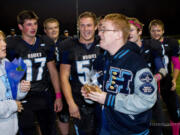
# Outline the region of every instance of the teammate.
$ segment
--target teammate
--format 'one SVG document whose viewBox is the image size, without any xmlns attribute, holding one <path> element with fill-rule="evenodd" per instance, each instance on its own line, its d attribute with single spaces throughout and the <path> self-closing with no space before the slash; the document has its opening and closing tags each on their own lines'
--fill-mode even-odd
<svg viewBox="0 0 180 135">
<path fill-rule="evenodd" d="M 22 35 L 10 38 L 7 39 L 7 47 L 8 53 L 9 58 L 18 57 L 22 57 L 27 66 L 27 73 L 24 79 L 31 81 L 31 90 L 27 95 L 24 100 L 28 102 L 23 105 L 24 111 L 19 114 L 19 118 L 20 132 L 24 135 L 33 135 L 35 132 L 35 123 L 34 121 L 36 117 L 38 122 L 39 122 L 42 133 L 42 135 L 56 135 L 55 118 L 55 112 L 53 111 L 59 112 L 62 108 L 61 96 L 60 89 L 58 74 L 55 64 L 54 59 L 54 52 L 52 46 L 53 42 L 46 37 L 40 36 L 36 36 L 37 31 L 38 27 L 38 17 L 33 11 L 25 10 L 18 13 L 17 20 L 18 26 L 21 31 Z M 56 99 L 53 108 L 53 102 L 52 97 L 49 90 L 49 86 L 47 82 L 47 77 L 49 71 L 51 79 L 56 95 Z"/>
<path fill-rule="evenodd" d="M 173 39 L 167 38 L 163 36 L 164 32 L 164 25 L 162 21 L 160 20 L 152 20 L 149 25 L 149 29 L 151 37 L 152 38 L 158 40 L 162 43 L 161 45 L 162 49 L 163 57 L 164 64 L 167 72 L 168 73 L 166 77 L 161 80 L 160 84 L 161 92 L 160 90 L 163 99 L 166 105 L 170 116 L 171 122 L 173 129 L 173 135 L 177 135 L 179 134 L 179 130 L 178 125 L 179 124 L 175 123 L 180 121 L 180 107 L 179 98 L 176 92 L 176 81 L 178 77 L 180 68 L 179 55 L 179 45 L 177 41 Z M 174 67 L 174 70 L 172 70 L 172 63 Z M 171 76 L 172 72 L 174 74 Z"/>
<path fill-rule="evenodd" d="M 129 34 L 130 29 L 128 21 L 124 15 L 116 13 L 106 15 L 104 19 L 100 31 L 99 29 L 100 43 L 100 47 L 106 50 L 103 60 L 104 60 L 103 74 L 103 90 L 101 93 L 97 92 L 92 92 L 88 93 L 82 88 L 82 93 L 84 97 L 92 100 L 104 105 L 103 114 L 104 119 L 103 124 L 100 135 L 125 135 L 140 134 L 147 135 L 149 132 L 148 128 L 151 116 L 151 109 L 155 102 L 156 102 L 157 88 L 156 82 L 152 74 L 148 68 L 144 59 L 137 54 L 137 53 L 132 51 L 130 47 L 131 47 L 133 43 L 127 42 Z"/>
<path fill-rule="evenodd" d="M 164 67 L 164 65 L 162 59 L 161 43 L 160 42 L 153 39 L 141 39 L 142 32 L 143 28 L 143 24 L 136 18 L 128 18 L 130 25 L 130 30 L 129 41 L 135 42 L 140 48 L 140 55 L 145 59 L 148 64 L 148 65 L 157 81 L 159 81 L 164 77 L 165 77 L 167 73 Z M 163 124 L 164 120 L 162 109 L 162 105 L 159 94 L 158 92 L 158 98 L 156 103 L 154 107 L 153 106 L 152 118 L 155 122 Z M 162 133 L 162 126 L 151 126 L 150 131 L 152 135 L 161 135 Z"/>
<path fill-rule="evenodd" d="M 49 18 L 45 20 L 43 24 L 44 26 L 44 31 L 48 37 L 54 41 L 55 45 L 55 49 L 56 63 L 57 70 L 59 70 L 60 63 L 59 59 L 59 55 L 61 46 L 61 43 L 63 39 L 62 40 L 59 36 L 59 23 L 57 19 L 53 18 Z M 62 135 L 68 135 L 69 133 L 69 122 L 70 118 L 67 104 L 65 101 L 64 96 L 62 96 L 63 102 L 63 107 L 62 111 L 57 114 L 59 119 L 58 122 L 58 126 L 60 130 Z"/>
<path fill-rule="evenodd" d="M 91 65 L 94 59 L 98 56 L 100 52 L 100 48 L 97 46 L 98 42 L 95 38 L 95 31 L 97 28 L 96 16 L 94 13 L 90 12 L 83 12 L 79 17 L 78 21 L 78 25 L 80 32 L 80 37 L 79 39 L 75 38 L 72 39 L 64 42 L 64 49 L 62 55 L 62 60 L 60 66 L 60 76 L 62 85 L 62 89 L 67 102 L 69 107 L 69 111 L 70 115 L 73 119 L 74 127 L 75 125 L 76 134 L 85 135 L 95 135 L 95 130 L 96 126 L 95 115 L 94 110 L 95 112 L 95 104 L 90 104 L 86 103 L 82 95 L 81 94 L 81 86 L 89 82 L 89 77 L 88 75 L 91 69 Z M 70 81 L 69 79 L 70 76 Z"/>
</svg>

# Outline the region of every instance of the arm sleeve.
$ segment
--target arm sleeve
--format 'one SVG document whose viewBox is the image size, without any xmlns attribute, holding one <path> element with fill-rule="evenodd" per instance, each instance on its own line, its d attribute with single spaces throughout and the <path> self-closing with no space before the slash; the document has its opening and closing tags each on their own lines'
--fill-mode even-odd
<svg viewBox="0 0 180 135">
<path fill-rule="evenodd" d="M 154 59 L 155 67 L 156 65 L 156 70 L 158 71 L 162 68 L 164 68 L 164 63 L 163 65 L 162 57 L 158 56 L 157 55 Z"/>
<path fill-rule="evenodd" d="M 4 101 L 0 101 L 0 119 L 5 119 L 9 117 L 14 113 L 17 111 L 17 105 L 15 101 L 13 100 L 2 100 Z"/>
<path fill-rule="evenodd" d="M 171 58 L 172 60 L 173 66 L 174 64 L 174 69 L 176 69 L 180 70 L 180 64 L 179 57 L 172 56 Z"/>
<path fill-rule="evenodd" d="M 73 52 L 71 51 L 73 47 L 72 45 L 71 47 L 72 41 L 70 40 L 66 40 L 62 42 L 60 50 L 60 64 L 71 64 L 70 57 L 70 55 L 73 55 Z"/>
<path fill-rule="evenodd" d="M 179 44 L 177 40 L 173 39 L 169 39 L 169 43 L 171 47 L 172 51 L 172 54 L 170 55 L 177 57 L 179 57 L 180 51 Z"/>
<path fill-rule="evenodd" d="M 115 96 L 111 95 L 107 95 L 105 103 L 109 103 L 115 110 L 126 114 L 131 114 L 133 115 L 141 113 L 151 108 L 155 104 L 157 97 L 157 84 L 152 74 L 149 69 L 145 68 L 146 69 L 142 69 L 136 73 L 134 80 L 134 93 L 129 95 L 127 95 L 119 93 Z"/>
</svg>

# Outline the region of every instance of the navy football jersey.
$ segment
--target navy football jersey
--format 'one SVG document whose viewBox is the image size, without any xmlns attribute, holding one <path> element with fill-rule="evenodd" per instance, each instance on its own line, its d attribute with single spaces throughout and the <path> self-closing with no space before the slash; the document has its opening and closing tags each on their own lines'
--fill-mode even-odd
<svg viewBox="0 0 180 135">
<path fill-rule="evenodd" d="M 164 39 L 161 46 L 162 48 L 163 60 L 165 67 L 165 69 L 168 71 L 166 72 L 170 74 L 172 73 L 172 69 L 171 64 L 172 64 L 171 62 L 171 58 L 172 56 L 179 57 L 179 53 L 180 53 L 179 49 L 179 45 L 177 40 L 168 38 L 164 38 Z"/>
<path fill-rule="evenodd" d="M 76 38 L 72 38 L 74 39 L 71 39 L 64 41 L 62 46 L 63 49 L 61 59 L 61 64 L 67 64 L 71 65 L 71 73 L 70 80 L 73 96 L 77 104 L 80 104 L 85 101 L 84 100 L 82 96 L 80 91 L 82 86 L 83 85 L 87 83 L 88 83 L 89 79 L 88 74 L 90 71 L 91 70 L 93 61 L 94 61 L 101 52 L 101 50 L 99 46 L 98 47 L 98 42 L 96 39 L 92 44 L 88 45 L 91 48 L 86 48 L 86 45 L 83 44 L 79 42 L 80 41 Z"/>
<path fill-rule="evenodd" d="M 161 43 L 159 41 L 151 39 L 144 39 L 146 40 L 142 40 L 142 47 L 140 49 L 140 55 L 144 58 L 147 63 L 149 68 L 150 68 L 153 73 L 157 73 L 157 70 L 158 72 L 160 68 L 163 68 L 163 64 L 161 63 L 162 62 L 157 60 L 162 59 L 162 52 Z"/>
<path fill-rule="evenodd" d="M 60 36 L 54 45 L 55 53 L 55 61 L 57 70 L 59 71 L 60 61 L 60 56 L 61 50 L 60 52 L 61 48 L 61 45 L 63 40 Z"/>
<path fill-rule="evenodd" d="M 23 59 L 27 66 L 27 69 L 26 74 L 24 79 L 30 81 L 31 81 L 31 91 L 42 91 L 48 88 L 47 77 L 48 73 L 47 68 L 47 63 L 50 61 L 54 60 L 54 52 L 53 41 L 52 43 L 50 39 L 45 36 L 37 36 L 36 39 L 34 46 L 29 44 L 20 37 L 8 38 L 7 41 L 7 59 L 8 57 L 11 61 L 12 59 L 21 57 Z"/>
</svg>

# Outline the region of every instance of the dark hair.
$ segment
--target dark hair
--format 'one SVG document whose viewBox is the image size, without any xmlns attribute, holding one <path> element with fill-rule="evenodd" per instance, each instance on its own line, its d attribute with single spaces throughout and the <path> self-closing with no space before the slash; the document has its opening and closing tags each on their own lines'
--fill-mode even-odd
<svg viewBox="0 0 180 135">
<path fill-rule="evenodd" d="M 25 20 L 28 19 L 33 19 L 38 20 L 38 16 L 36 15 L 34 11 L 28 10 L 24 10 L 20 12 L 17 16 L 17 23 L 23 25 Z"/>
</svg>

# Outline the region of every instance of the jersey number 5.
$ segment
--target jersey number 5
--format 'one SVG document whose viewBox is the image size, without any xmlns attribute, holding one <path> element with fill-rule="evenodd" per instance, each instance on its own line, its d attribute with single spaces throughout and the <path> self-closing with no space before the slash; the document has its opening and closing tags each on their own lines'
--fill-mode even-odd
<svg viewBox="0 0 180 135">
<path fill-rule="evenodd" d="M 88 74 L 90 71 L 89 67 L 90 63 L 90 60 L 86 60 L 82 61 L 77 61 L 76 66 L 77 64 L 77 70 L 79 81 L 83 84 L 85 84 L 89 81 L 90 77 L 89 79 Z"/>
</svg>

